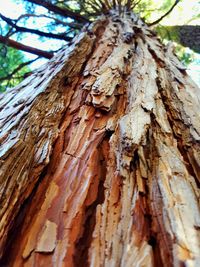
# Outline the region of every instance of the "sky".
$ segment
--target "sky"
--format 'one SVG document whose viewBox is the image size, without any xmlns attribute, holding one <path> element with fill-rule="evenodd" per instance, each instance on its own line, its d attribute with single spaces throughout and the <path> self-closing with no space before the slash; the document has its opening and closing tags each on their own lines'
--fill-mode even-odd
<svg viewBox="0 0 200 267">
<path fill-rule="evenodd" d="M 191 24 L 200 24 L 200 18 L 193 21 L 189 21 L 198 14 L 200 14 L 200 1 L 198 0 L 182 0 L 167 17 L 162 20 L 162 25 L 166 25 L 170 26 L 177 25 L 182 25 L 189 22 Z M 166 0 L 151 0 L 155 3 L 158 4 L 158 5 L 163 3 Z M 152 16 L 155 16 L 156 18 L 156 12 L 152 12 Z M 172 3 L 176 1 L 174 0 L 172 0 Z"/>
<path fill-rule="evenodd" d="M 178 4 L 170 15 L 162 21 L 162 25 L 180 25 L 184 24 L 188 22 L 191 24 L 196 24 L 200 25 L 200 19 L 192 21 L 189 20 L 197 14 L 200 14 L 200 2 L 197 0 L 182 0 L 182 2 Z M 44 50 L 52 49 L 55 50 L 60 48 L 65 42 L 59 41 L 52 39 L 48 39 L 48 41 L 42 42 L 38 39 L 37 35 L 25 34 L 27 35 L 20 41 L 24 44 Z M 20 15 L 25 12 L 23 4 L 15 0 L 0 0 L 0 12 L 4 15 L 11 18 L 16 19 Z M 195 54 L 194 60 L 188 67 L 188 72 L 191 76 L 194 81 L 200 85 L 200 54 Z M 40 59 L 32 64 L 30 68 L 34 69 L 38 67 L 42 64 L 46 62 L 46 59 Z M 37 5 L 37 12 L 41 14 L 46 14 L 46 9 Z M 27 59 L 32 59 L 36 56 L 29 53 L 24 53 Z M 40 29 L 44 26 L 47 20 L 43 18 L 40 21 Z M 35 27 L 33 20 L 28 23 L 27 27 Z M 163 1 L 157 0 L 151 0 L 158 5 Z M 153 12 L 152 20 L 156 20 L 156 12 Z"/>
<path fill-rule="evenodd" d="M 58 40 L 53 39 L 49 39 L 45 42 L 38 40 L 38 36 L 33 34 L 29 34 L 27 33 L 20 42 L 26 45 L 34 47 L 43 50 L 56 50 L 60 48 L 63 44 L 66 44 L 66 42 Z M 24 6 L 21 2 L 22 1 L 12 0 L 0 0 L 0 13 L 1 13 L 7 17 L 15 19 L 19 17 L 21 14 L 26 13 Z M 30 65 L 32 69 L 34 69 L 40 66 L 48 60 L 46 59 L 40 59 Z M 39 14 L 46 14 L 46 9 L 40 6 L 37 6 L 36 9 Z M 46 25 L 47 19 L 41 17 L 39 27 L 40 25 L 40 29 Z M 34 55 L 29 53 L 23 52 L 27 59 L 33 59 L 38 57 Z M 35 28 L 34 19 L 32 21 L 30 20 L 26 26 L 30 28 Z"/>
</svg>

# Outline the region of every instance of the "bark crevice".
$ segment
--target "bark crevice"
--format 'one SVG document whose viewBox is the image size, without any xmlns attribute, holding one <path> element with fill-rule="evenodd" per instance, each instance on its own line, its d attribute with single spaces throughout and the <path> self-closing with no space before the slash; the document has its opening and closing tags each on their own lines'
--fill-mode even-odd
<svg viewBox="0 0 200 267">
<path fill-rule="evenodd" d="M 102 204 L 104 202 L 105 198 L 105 189 L 104 184 L 106 176 L 106 163 L 107 161 L 105 153 L 105 149 L 106 148 L 102 149 L 102 146 L 106 147 L 105 146 L 109 147 L 109 135 L 106 135 L 106 136 L 98 148 L 100 155 L 100 164 L 99 162 L 100 166 L 101 164 L 99 181 L 96 199 L 94 200 L 92 204 L 91 204 L 85 208 L 85 212 L 84 219 L 82 225 L 83 225 L 83 229 L 81 235 L 78 239 L 77 239 L 75 247 L 76 245 L 74 256 L 74 266 L 89 266 L 89 254 L 88 256 L 90 246 L 92 241 L 94 228 L 95 228 L 96 218 L 96 212 L 97 206 Z"/>
</svg>

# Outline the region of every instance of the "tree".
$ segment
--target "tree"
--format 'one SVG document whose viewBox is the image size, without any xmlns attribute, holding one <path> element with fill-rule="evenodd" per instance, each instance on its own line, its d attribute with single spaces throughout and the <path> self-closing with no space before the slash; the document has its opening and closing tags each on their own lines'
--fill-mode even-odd
<svg viewBox="0 0 200 267">
<path fill-rule="evenodd" d="M 199 191 L 200 145 L 199 90 L 186 73 L 185 68 L 174 55 L 172 45 L 164 46 L 150 28 L 130 9 L 135 2 L 106 1 L 101 3 L 104 14 L 93 23 L 87 25 L 69 47 L 61 49 L 52 59 L 17 86 L 2 97 L 0 107 L 1 137 L 0 158 L 1 169 L 0 192 L 1 214 L 0 226 L 2 266 L 169 266 L 200 266 L 199 241 L 200 218 L 199 205 Z"/>
<path fill-rule="evenodd" d="M 24 79 L 24 75 L 30 71 L 30 70 L 27 65 L 34 62 L 36 60 L 31 60 L 27 62 L 22 62 L 24 61 L 24 57 L 21 51 L 7 47 L 4 45 L 0 44 L 0 52 L 1 50 L 0 59 L 0 83 L 1 81 L 0 88 L 0 92 L 4 92 L 7 87 L 12 87 L 16 85 Z"/>
<path fill-rule="evenodd" d="M 200 53 L 200 26 L 195 25 L 184 25 L 180 26 L 164 26 L 166 27 L 160 26 L 157 29 L 157 30 L 163 38 L 170 39 L 168 40 L 173 40 L 178 43 L 182 44 L 184 46 L 188 47 L 198 53 Z"/>
</svg>

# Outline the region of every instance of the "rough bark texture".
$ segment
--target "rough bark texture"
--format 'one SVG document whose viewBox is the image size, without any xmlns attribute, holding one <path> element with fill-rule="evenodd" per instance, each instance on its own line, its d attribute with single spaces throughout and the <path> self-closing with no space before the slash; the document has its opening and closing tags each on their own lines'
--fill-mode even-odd
<svg viewBox="0 0 200 267">
<path fill-rule="evenodd" d="M 184 68 L 173 54 L 171 47 L 163 47 L 155 36 L 136 16 L 125 15 L 121 18 L 114 15 L 109 18 L 102 18 L 84 31 L 69 48 L 62 50 L 46 65 L 2 98 L 0 108 L 1 136 L 0 159 L 1 168 L 0 190 L 0 229 L 2 266 L 105 266 L 109 267 L 120 266 L 200 266 L 200 223 L 199 200 L 200 164 L 200 92 L 188 76 Z"/>
</svg>

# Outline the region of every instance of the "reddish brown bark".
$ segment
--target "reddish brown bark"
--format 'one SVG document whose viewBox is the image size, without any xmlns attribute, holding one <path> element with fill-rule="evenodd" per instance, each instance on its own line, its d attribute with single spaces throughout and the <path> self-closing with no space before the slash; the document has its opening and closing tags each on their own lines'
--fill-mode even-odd
<svg viewBox="0 0 200 267">
<path fill-rule="evenodd" d="M 163 47 L 155 36 L 136 16 L 124 15 L 123 19 L 115 16 L 100 20 L 84 32 L 69 49 L 62 51 L 46 65 L 5 96 L 1 103 L 2 142 L 1 153 L 1 217 L 0 226 L 2 261 L 8 266 L 156 266 L 196 266 L 200 263 L 199 246 L 199 237 L 200 217 L 198 199 L 200 141 L 199 90 L 188 77 L 184 68 L 174 56 L 170 47 Z"/>
</svg>

